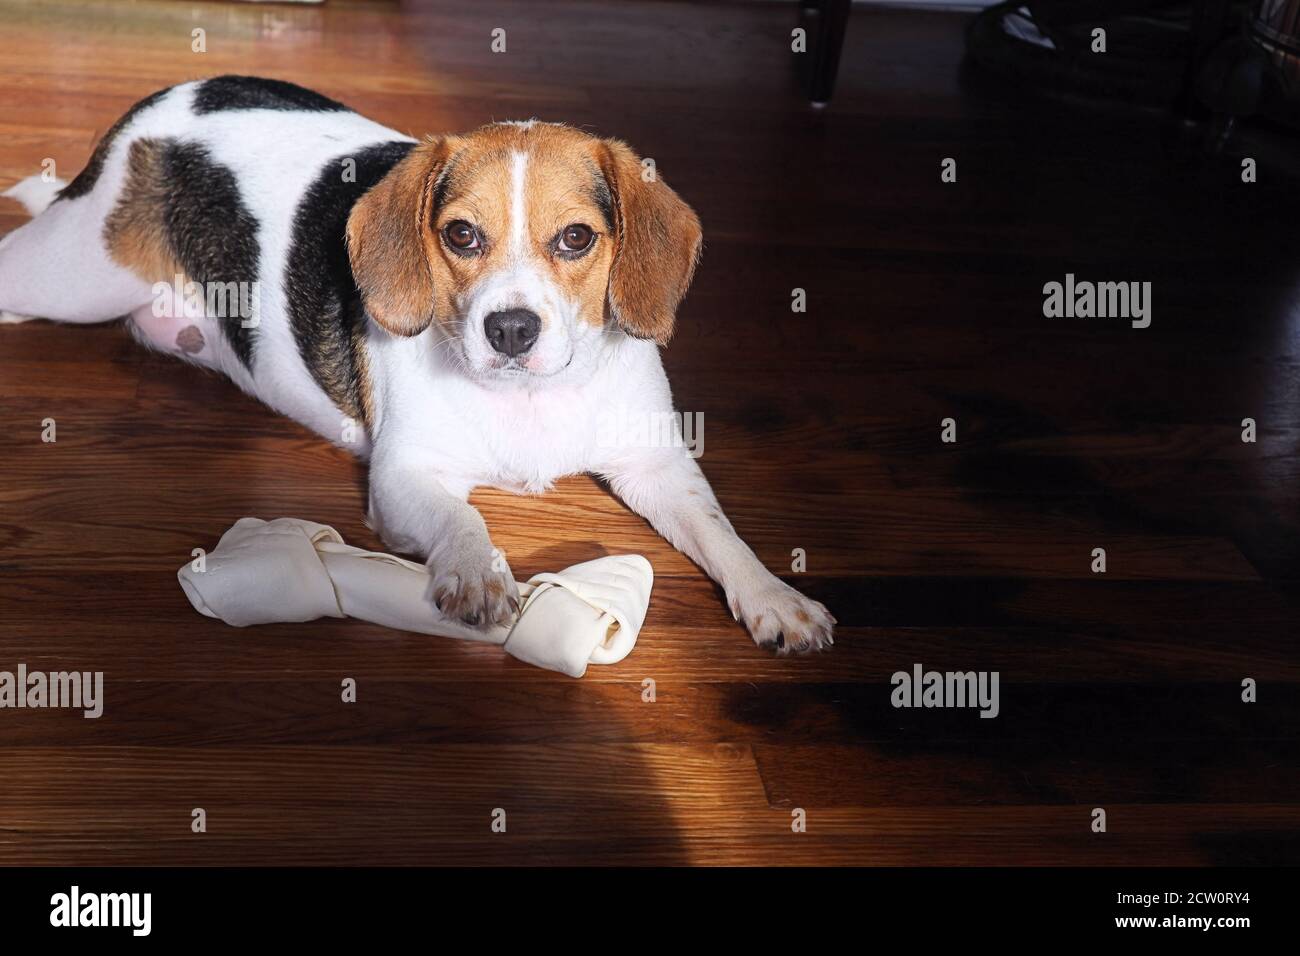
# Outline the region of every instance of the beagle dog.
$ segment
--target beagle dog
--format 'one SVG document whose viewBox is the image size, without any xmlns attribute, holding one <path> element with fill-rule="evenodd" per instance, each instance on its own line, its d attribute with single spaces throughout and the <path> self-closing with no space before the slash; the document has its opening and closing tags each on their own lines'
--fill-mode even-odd
<svg viewBox="0 0 1300 956">
<path fill-rule="evenodd" d="M 82 172 L 67 185 L 35 175 L 9 191 L 36 216 L 0 241 L 0 309 L 6 322 L 38 317 L 75 324 L 124 317 L 144 344 L 222 373 L 260 401 L 369 460 L 369 520 L 389 547 L 428 559 L 434 601 L 442 612 L 474 625 L 509 624 L 520 605 L 514 577 L 467 496 L 479 484 L 538 494 L 563 475 L 592 472 L 723 587 L 731 610 L 759 644 L 789 653 L 831 644 L 834 620 L 825 608 L 776 578 L 736 534 L 688 449 L 681 441 L 612 441 L 608 421 L 633 422 L 674 414 L 660 357 L 701 251 L 701 226 L 693 210 L 623 143 L 538 121 L 495 123 L 463 135 L 411 139 L 310 90 L 272 79 L 225 76 L 165 88 L 138 103 L 110 128 Z"/>
</svg>

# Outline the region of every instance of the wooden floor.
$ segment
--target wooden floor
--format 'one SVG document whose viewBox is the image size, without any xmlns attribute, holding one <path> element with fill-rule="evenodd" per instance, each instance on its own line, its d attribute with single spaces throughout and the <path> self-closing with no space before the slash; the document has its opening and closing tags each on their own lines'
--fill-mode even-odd
<svg viewBox="0 0 1300 956">
<path fill-rule="evenodd" d="M 0 189 L 38 170 L 45 157 L 74 174 L 106 127 L 139 96 L 176 81 L 226 72 L 258 72 L 306 84 L 411 133 L 471 128 L 495 117 L 558 119 L 624 138 L 653 158 L 705 222 L 706 255 L 666 359 L 680 409 L 705 414 L 704 468 L 735 525 L 770 567 L 827 604 L 842 623 L 832 653 L 789 661 L 759 652 L 724 608 L 714 585 L 590 479 L 573 477 L 539 500 L 486 492 L 474 496 L 520 577 L 610 552 L 640 551 L 656 565 L 654 601 L 635 653 L 578 681 L 530 667 L 491 648 L 396 633 L 349 620 L 233 630 L 193 612 L 174 571 L 240 516 L 302 516 L 334 525 L 356 544 L 378 545 L 363 523 L 364 469 L 224 382 L 135 346 L 121 327 L 0 326 L 0 668 L 103 670 L 107 702 L 99 721 L 68 712 L 0 710 L 0 863 L 1212 864 L 1295 861 L 1300 853 L 1300 613 L 1300 194 L 1289 172 L 1261 161 L 1258 184 L 1242 185 L 1237 158 L 1209 162 L 1173 149 L 1158 119 L 1038 101 L 963 70 L 961 16 L 855 9 L 836 102 L 822 114 L 808 110 L 791 82 L 788 5 L 643 3 L 449 4 L 403 12 L 381 3 L 311 9 L 211 3 L 0 3 Z M 1001 673 L 1001 716 L 890 707 L 890 674 L 914 665 Z M 1153 323 L 1042 317 L 1042 285 L 1070 273 L 1085 279 L 1153 282 Z M 2 202 L 0 233 L 24 221 L 16 205 Z M 339 702 L 342 678 L 359 681 L 357 704 Z M 942 158 L 958 159 L 958 183 L 940 183 Z M 492 28 L 507 29 L 507 54 L 489 52 Z M 807 550 L 807 573 L 788 573 L 793 548 Z M 793 288 L 807 290 L 807 314 L 790 312 Z M 1258 443 L 1240 441 L 1244 417 L 1258 421 Z M 507 810 L 507 833 L 490 832 L 493 808 Z M 190 831 L 194 807 L 207 810 L 207 834 Z M 1258 703 L 1240 701 L 1245 677 L 1258 681 Z M 952 417 L 959 441 L 940 442 L 940 420 Z M 44 418 L 57 420 L 57 444 L 40 441 Z M 190 52 L 193 28 L 205 28 L 207 53 Z M 791 832 L 792 808 L 806 810 L 807 833 Z M 1108 572 L 1089 571 L 1096 547 L 1106 548 Z M 1089 829 L 1096 807 L 1107 810 L 1107 833 Z"/>
</svg>

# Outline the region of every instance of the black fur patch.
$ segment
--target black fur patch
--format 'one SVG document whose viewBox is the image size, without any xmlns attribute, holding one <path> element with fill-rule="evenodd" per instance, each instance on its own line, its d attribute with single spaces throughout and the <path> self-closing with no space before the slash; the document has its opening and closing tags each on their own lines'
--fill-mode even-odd
<svg viewBox="0 0 1300 956">
<path fill-rule="evenodd" d="M 595 170 L 593 178 L 593 198 L 601 212 L 607 228 L 612 231 L 615 227 L 615 222 L 613 206 L 613 198 L 608 184 L 604 176 L 599 170 Z"/>
<path fill-rule="evenodd" d="M 168 189 L 163 211 L 163 224 L 169 242 L 187 277 L 207 291 L 216 288 L 217 283 L 252 283 L 258 281 L 259 249 L 257 234 L 259 223 L 242 201 L 235 175 L 226 167 L 214 161 L 202 145 L 171 140 L 164 153 L 164 175 Z M 252 371 L 255 328 L 245 328 L 236 308 L 216 322 L 244 366 Z M 245 291 L 257 288 L 247 284 Z"/>
<path fill-rule="evenodd" d="M 87 164 L 75 178 L 59 191 L 55 201 L 66 199 L 74 199 L 89 193 L 95 186 L 102 172 L 108 153 L 117 137 L 126 126 L 142 111 L 153 105 L 169 92 L 171 87 L 153 93 L 136 103 L 111 126 L 96 146 Z"/>
<path fill-rule="evenodd" d="M 316 92 L 286 81 L 249 76 L 225 75 L 204 81 L 196 89 L 192 107 L 196 115 L 230 110 L 257 109 L 311 111 L 346 111 L 347 107 Z"/>
<path fill-rule="evenodd" d="M 353 206 L 364 193 L 382 179 L 416 144 L 405 142 L 386 142 L 369 147 L 353 155 L 342 155 L 328 162 L 305 194 L 296 212 L 291 246 L 286 264 L 285 291 L 298 350 L 315 380 L 343 412 L 362 422 L 366 421 L 362 359 L 358 353 L 365 326 L 365 313 L 353 277 L 346 249 L 346 222 Z M 355 160 L 355 181 L 345 181 L 345 160 Z"/>
<path fill-rule="evenodd" d="M 453 157 L 446 165 L 436 180 L 432 200 L 432 211 L 441 208 L 445 202 L 452 183 L 458 157 Z"/>
</svg>

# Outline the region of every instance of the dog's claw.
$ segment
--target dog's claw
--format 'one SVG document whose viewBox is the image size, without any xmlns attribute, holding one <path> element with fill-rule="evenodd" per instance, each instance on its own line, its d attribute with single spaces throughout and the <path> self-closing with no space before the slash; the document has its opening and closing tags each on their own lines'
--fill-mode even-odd
<svg viewBox="0 0 1300 956">
<path fill-rule="evenodd" d="M 749 591 L 729 596 L 728 603 L 739 610 L 739 616 L 759 646 L 773 649 L 780 655 L 826 649 L 833 643 L 834 618 L 823 605 L 810 599 L 774 576 Z"/>
<path fill-rule="evenodd" d="M 518 612 L 519 604 L 518 589 L 511 573 L 486 541 L 482 548 L 460 542 L 460 546 L 431 554 L 428 563 L 432 579 L 429 592 L 431 599 L 443 616 L 460 621 L 471 627 L 509 626 Z"/>
</svg>

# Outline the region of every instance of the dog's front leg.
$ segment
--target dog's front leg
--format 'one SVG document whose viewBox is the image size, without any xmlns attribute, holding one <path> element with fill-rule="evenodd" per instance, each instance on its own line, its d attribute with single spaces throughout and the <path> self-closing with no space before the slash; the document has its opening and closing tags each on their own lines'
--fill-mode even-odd
<svg viewBox="0 0 1300 956">
<path fill-rule="evenodd" d="M 685 448 L 661 449 L 625 456 L 615 466 L 602 470 L 615 493 L 675 547 L 701 566 L 724 590 L 733 616 L 742 621 L 758 645 L 775 647 L 783 652 L 819 649 L 831 643 L 834 619 L 823 605 L 806 597 L 771 573 L 737 534 L 721 509 L 708 482 Z"/>
<path fill-rule="evenodd" d="M 430 598 L 444 615 L 475 625 L 510 625 L 521 605 L 517 586 L 503 553 L 494 548 L 481 514 L 467 502 L 471 484 L 439 471 L 436 457 L 408 448 L 396 451 L 378 444 L 370 466 L 370 518 L 377 533 L 392 548 L 426 558 L 431 574 Z"/>
</svg>

